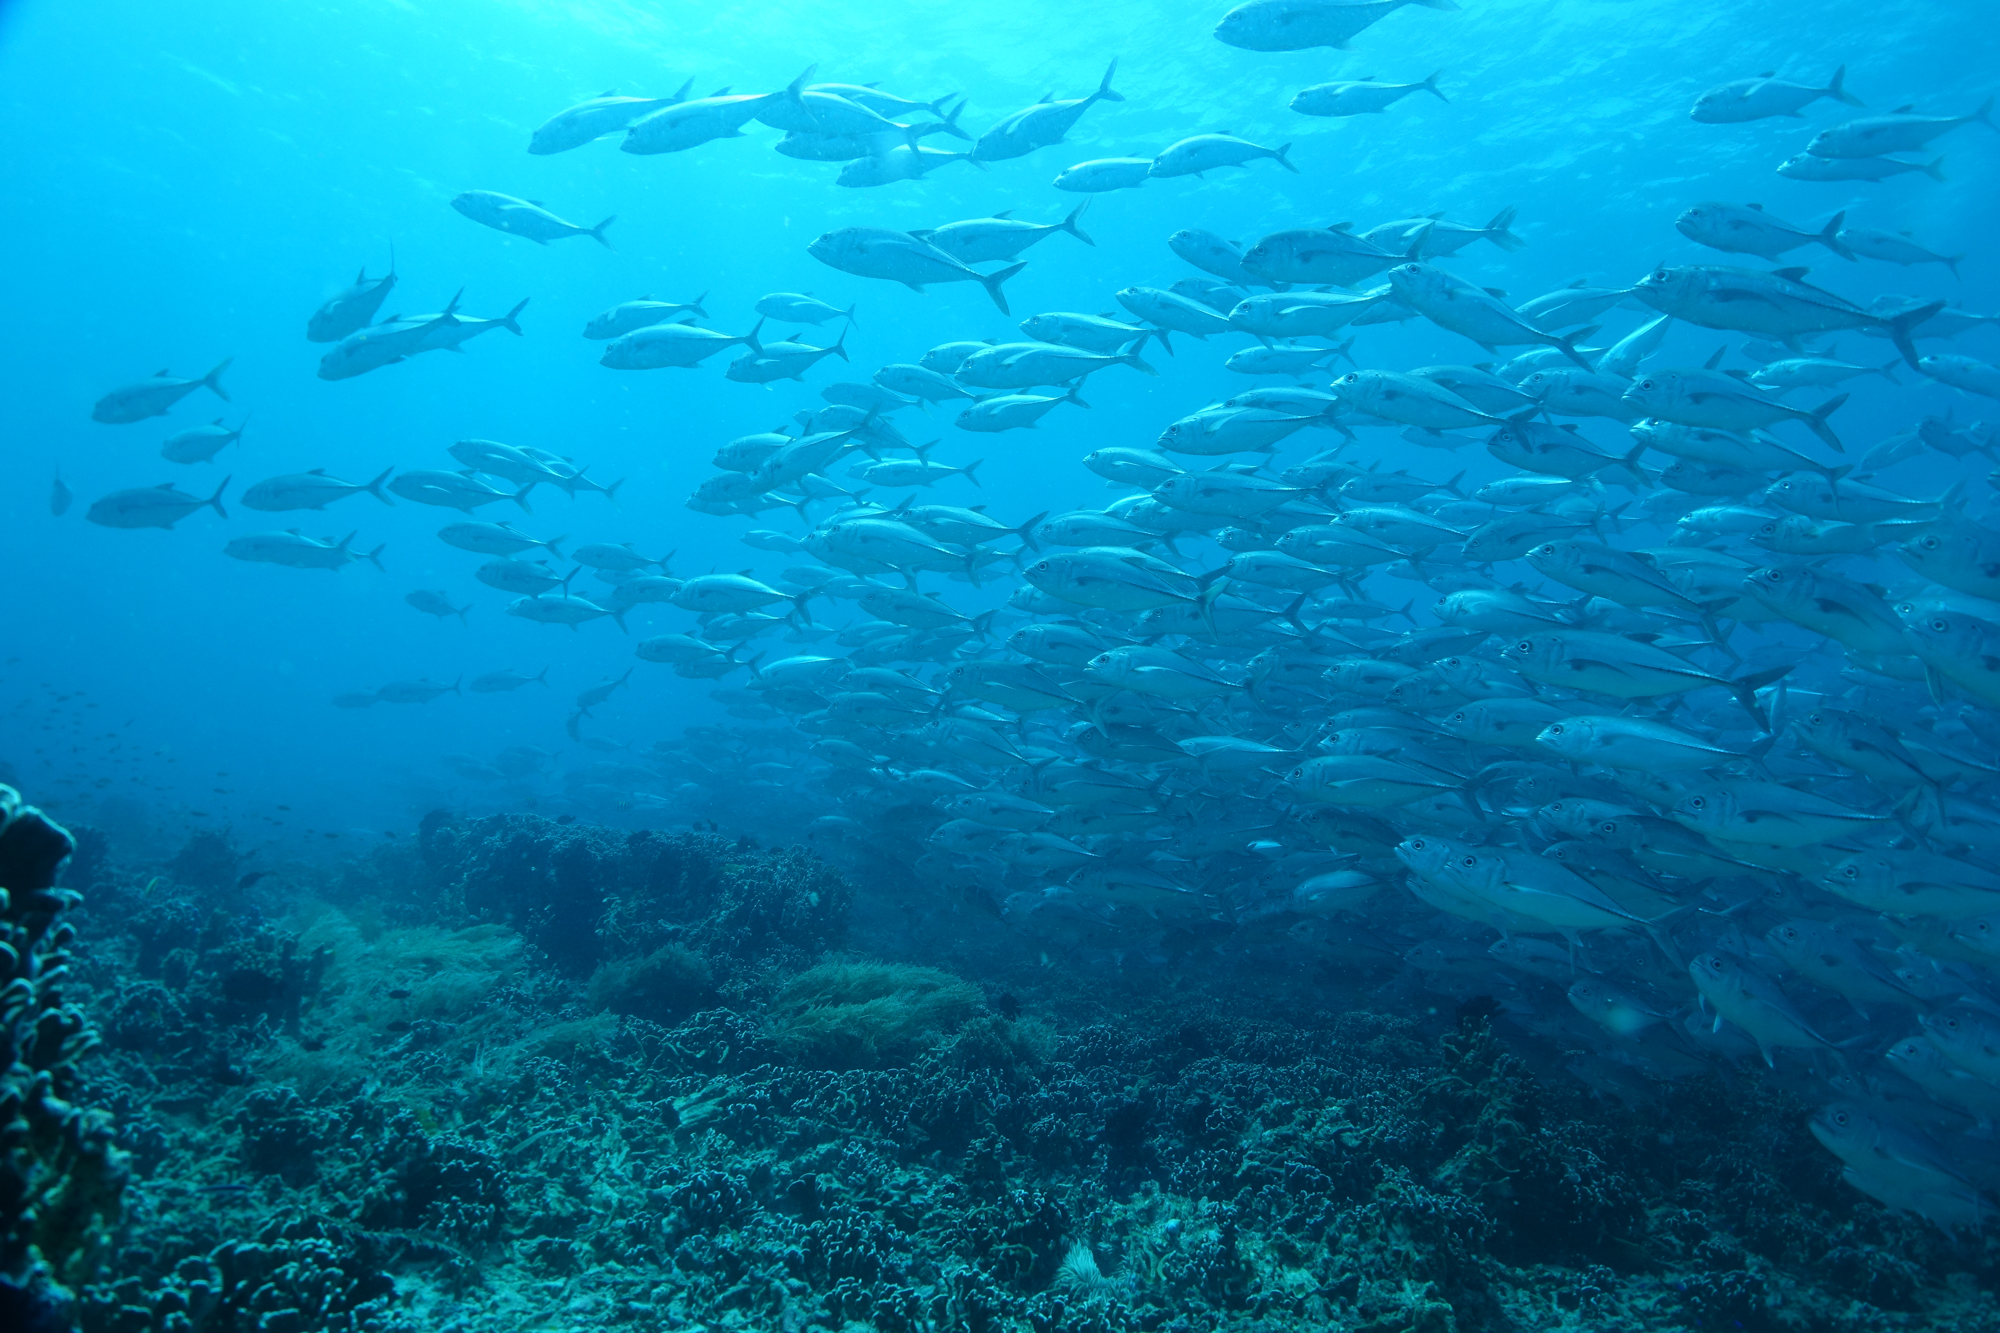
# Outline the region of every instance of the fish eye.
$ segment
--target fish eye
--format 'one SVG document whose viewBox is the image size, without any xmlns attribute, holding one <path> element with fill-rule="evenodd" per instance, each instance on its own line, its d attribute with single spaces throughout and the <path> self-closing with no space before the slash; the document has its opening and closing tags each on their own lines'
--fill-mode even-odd
<svg viewBox="0 0 2000 1333">
<path fill-rule="evenodd" d="M 1517 651 L 1525 653 L 1531 651 L 1533 646 L 1532 641 L 1524 640 L 1517 643 Z"/>
<path fill-rule="evenodd" d="M 1934 618 L 1930 623 L 1930 628 L 1935 632 L 1944 632 L 1948 627 L 1948 622 L 1941 618 Z"/>
<path fill-rule="evenodd" d="M 1696 796 L 1691 798 L 1689 803 L 1691 808 L 1695 810 L 1700 810 L 1705 808 L 1705 798 L 1700 796 Z"/>
<path fill-rule="evenodd" d="M 1561 735 L 1563 730 L 1562 724 L 1553 724 L 1547 729 L 1550 735 Z"/>
<path fill-rule="evenodd" d="M 1470 867 L 1476 864 L 1476 857 L 1468 854 L 1462 858 L 1461 864 L 1466 867 Z"/>
<path fill-rule="evenodd" d="M 1649 390 L 1655 387 L 1653 380 L 1649 379 L 1640 382 L 1640 388 L 1644 390 Z"/>
</svg>

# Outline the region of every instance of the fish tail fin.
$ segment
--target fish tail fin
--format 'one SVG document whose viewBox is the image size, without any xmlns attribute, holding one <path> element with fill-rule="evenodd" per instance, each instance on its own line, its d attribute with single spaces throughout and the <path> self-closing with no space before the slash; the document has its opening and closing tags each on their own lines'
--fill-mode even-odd
<svg viewBox="0 0 2000 1333">
<path fill-rule="evenodd" d="M 1149 376 L 1158 377 L 1158 372 L 1141 358 L 1136 351 L 1123 356 L 1119 359 L 1133 368 Z"/>
<path fill-rule="evenodd" d="M 1734 679 L 1727 683 L 1732 693 L 1764 730 L 1769 730 L 1769 722 L 1756 697 L 1756 691 L 1781 679 L 1790 672 L 1795 664 L 1788 664 Z"/>
<path fill-rule="evenodd" d="M 1991 117 L 1994 106 L 1994 97 L 1989 95 L 1981 105 L 1969 118 L 1992 129 L 2000 129 Z"/>
<path fill-rule="evenodd" d="M 1067 387 L 1065 393 L 1060 401 L 1070 402 L 1087 409 L 1092 406 L 1080 397 L 1081 380 Z"/>
<path fill-rule="evenodd" d="M 1848 400 L 1849 394 L 1840 394 L 1805 416 L 1805 424 L 1822 440 L 1837 452 L 1845 452 L 1844 447 L 1828 423 L 1828 416 Z"/>
<path fill-rule="evenodd" d="M 228 515 L 221 502 L 224 492 L 233 478 L 226 476 L 218 486 L 216 490 L 204 504 L 214 508 L 220 517 L 227 520 Z"/>
<path fill-rule="evenodd" d="M 393 467 L 385 469 L 362 488 L 373 495 L 384 504 L 393 506 L 393 501 L 388 497 L 383 488 L 386 482 L 393 471 Z"/>
<path fill-rule="evenodd" d="M 975 275 L 990 297 L 1003 315 L 1012 315 L 1001 287 L 1003 283 L 1026 267 L 1025 262 L 1017 262 L 991 274 Z"/>
<path fill-rule="evenodd" d="M 1688 965 L 1679 952 L 1672 937 L 1659 921 L 1655 920 L 1646 924 L 1646 932 L 1670 964 L 1677 970 L 1684 969 Z"/>
<path fill-rule="evenodd" d="M 959 472 L 977 487 L 984 489 L 975 474 L 977 469 L 983 465 L 984 459 L 977 459 L 961 468 Z"/>
<path fill-rule="evenodd" d="M 1304 635 L 1310 637 L 1314 632 L 1313 627 L 1307 624 L 1300 614 L 1312 595 L 1308 592 L 1301 592 L 1281 613 L 1282 618 Z"/>
<path fill-rule="evenodd" d="M 381 572 L 387 572 L 380 559 L 381 554 L 386 548 L 386 543 L 381 543 L 372 551 L 364 553 L 363 557 L 371 563 Z"/>
<path fill-rule="evenodd" d="M 542 548 L 553 558 L 559 561 L 564 558 L 558 546 L 562 542 L 568 540 L 568 535 L 564 534 L 542 543 Z"/>
<path fill-rule="evenodd" d="M 803 106 L 801 95 L 816 71 L 817 67 L 816 63 L 809 66 L 789 84 L 780 96 L 797 104 Z"/>
<path fill-rule="evenodd" d="M 765 320 L 761 318 L 749 333 L 745 335 L 743 341 L 754 354 L 761 356 L 764 350 L 758 336 L 763 326 Z"/>
<path fill-rule="evenodd" d="M 851 363 L 851 358 L 845 350 L 844 343 L 847 329 L 843 328 L 842 332 L 834 345 L 828 350 L 833 354 L 837 355 L 844 361 Z"/>
<path fill-rule="evenodd" d="M 1595 332 L 1595 326 L 1564 335 L 1559 335 L 1554 338 L 1555 344 L 1571 360 L 1587 371 L 1593 371 L 1592 363 L 1575 347 L 1577 340 Z"/>
<path fill-rule="evenodd" d="M 1901 383 L 1894 373 L 1895 367 L 1901 363 L 1901 357 L 1889 361 L 1882 366 L 1876 368 L 1874 373 L 1880 375 L 1891 383 L 1900 387 Z"/>
<path fill-rule="evenodd" d="M 469 624 L 467 617 L 470 610 L 473 609 L 473 603 L 464 608 L 452 608 L 454 614 L 461 620 L 461 625 Z"/>
<path fill-rule="evenodd" d="M 958 107 L 948 112 L 938 111 L 942 132 L 966 141 L 971 141 L 973 137 L 959 126 L 958 121 L 969 102 L 962 100 Z M 940 98 L 939 103 L 947 99 Z"/>
<path fill-rule="evenodd" d="M 527 497 L 537 483 L 532 481 L 522 485 L 518 491 L 507 497 L 512 500 L 526 513 L 533 513 L 527 502 Z"/>
<path fill-rule="evenodd" d="M 1935 181 L 1942 182 L 1947 179 L 1943 171 L 1944 157 L 1941 155 L 1928 164 L 1920 164 L 1919 169 L 1925 174 Z"/>
<path fill-rule="evenodd" d="M 1086 199 L 1077 205 L 1061 223 L 1057 224 L 1059 229 L 1066 231 L 1087 245 L 1095 246 L 1094 240 L 1083 231 L 1078 224 L 1081 217 L 1088 207 L 1091 201 Z"/>
<path fill-rule="evenodd" d="M 1850 248 L 1838 237 L 1846 214 L 1842 211 L 1835 213 L 1814 239 L 1839 256 L 1851 262 L 1855 262 L 1857 258 Z"/>
<path fill-rule="evenodd" d="M 518 321 L 518 317 L 531 298 L 523 298 L 499 321 L 504 327 L 517 336 L 524 336 Z"/>
<path fill-rule="evenodd" d="M 1289 159 L 1288 154 L 1292 146 L 1290 142 L 1273 151 L 1272 155 L 1277 162 L 1286 169 L 1296 174 L 1300 174 L 1298 169 Z"/>
<path fill-rule="evenodd" d="M 655 561 L 651 562 L 659 568 L 663 576 L 671 577 L 670 562 L 678 553 L 676 549 Z"/>
<path fill-rule="evenodd" d="M 1150 336 L 1158 342 L 1163 351 L 1169 356 L 1175 356 L 1169 340 L 1169 331 L 1162 327 L 1155 327 L 1150 330 Z"/>
<path fill-rule="evenodd" d="M 1026 548 L 1038 552 L 1042 549 L 1033 534 L 1035 529 L 1048 515 L 1049 511 L 1043 511 L 1012 530 Z"/>
<path fill-rule="evenodd" d="M 541 683 L 548 688 L 548 683 L 546 679 L 547 673 L 550 667 L 546 666 L 531 680 Z"/>
<path fill-rule="evenodd" d="M 201 384 L 226 402 L 231 401 L 229 394 L 224 390 L 220 382 L 220 377 L 233 362 L 233 357 L 223 358 L 201 381 Z"/>
<path fill-rule="evenodd" d="M 1843 64 L 1835 70 L 1823 95 L 1848 105 L 1857 107 L 1866 105 L 1863 101 L 1846 90 L 1844 84 L 1846 68 Z"/>
<path fill-rule="evenodd" d="M 1510 230 L 1517 216 L 1517 206 L 1509 205 L 1496 214 L 1484 230 L 1485 239 L 1507 252 L 1514 252 L 1526 247 L 1526 241 Z"/>
<path fill-rule="evenodd" d="M 1437 88 L 1437 80 L 1443 72 L 1441 69 L 1434 72 L 1418 86 L 1422 89 L 1428 91 L 1442 101 L 1449 103 L 1449 99 Z"/>
<path fill-rule="evenodd" d="M 1126 100 L 1122 95 L 1114 91 L 1111 86 L 1111 80 L 1117 68 L 1118 62 L 1117 58 L 1113 58 L 1108 67 L 1094 96 L 1097 99 L 1116 102 L 1122 102 Z"/>
<path fill-rule="evenodd" d="M 692 311 L 703 318 L 707 318 L 708 314 L 703 304 L 711 293 L 709 291 L 705 291 L 687 305 Z"/>
<path fill-rule="evenodd" d="M 1918 368 L 1918 359 L 1912 336 L 1914 329 L 1944 309 L 1947 302 L 1938 300 L 1899 314 L 1886 321 L 1890 337 L 1906 362 L 1913 368 Z"/>
<path fill-rule="evenodd" d="M 858 303 L 852 304 L 846 311 L 841 312 L 850 327 L 856 323 L 856 311 L 858 308 Z"/>
<path fill-rule="evenodd" d="M 604 234 L 606 229 L 616 220 L 616 214 L 606 218 L 594 227 L 586 232 L 607 250 L 616 250 Z"/>
<path fill-rule="evenodd" d="M 624 634 L 630 635 L 630 630 L 625 618 L 629 608 L 620 608 L 608 612 Z"/>
</svg>

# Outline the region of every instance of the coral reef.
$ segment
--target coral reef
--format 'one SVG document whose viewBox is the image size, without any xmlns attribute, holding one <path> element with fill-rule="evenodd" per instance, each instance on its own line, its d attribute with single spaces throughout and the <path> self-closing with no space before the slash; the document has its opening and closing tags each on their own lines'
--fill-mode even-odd
<svg viewBox="0 0 2000 1333">
<path fill-rule="evenodd" d="M 1457 1013 L 1394 1015 L 1316 1003 L 1303 983 L 1261 984 L 1255 960 L 1205 969 L 1059 966 L 1007 936 L 896 957 L 890 943 L 911 938 L 907 883 L 851 885 L 806 854 L 705 835 L 628 834 L 514 816 L 462 823 L 435 816 L 415 844 L 220 898 L 161 869 L 101 870 L 72 952 L 73 985 L 106 1035 L 81 1089 L 112 1108 L 137 1188 L 76 1309 L 88 1333 L 277 1333 L 742 1328 L 807 1333 L 1190 1333 L 1308 1328 L 1357 1333 L 1986 1330 L 2000 1323 L 2000 1244 L 1891 1214 L 1845 1185 L 1808 1133 L 1804 1108 L 1759 1074 L 1693 1077 L 1617 1101 L 1525 1062 L 1475 999 Z M 980 934 L 943 915 L 938 934 L 964 943 Z"/>
<path fill-rule="evenodd" d="M 66 1326 L 67 1288 L 92 1276 L 108 1242 L 108 1229 L 118 1216 L 127 1167 L 113 1145 L 109 1117 L 79 1102 L 79 1061 L 99 1043 L 82 1010 L 64 998 L 76 929 L 59 919 L 82 900 L 73 890 L 54 888 L 60 865 L 76 846 L 69 834 L 9 788 L 0 785 L 0 1327 L 30 1331 Z"/>
</svg>

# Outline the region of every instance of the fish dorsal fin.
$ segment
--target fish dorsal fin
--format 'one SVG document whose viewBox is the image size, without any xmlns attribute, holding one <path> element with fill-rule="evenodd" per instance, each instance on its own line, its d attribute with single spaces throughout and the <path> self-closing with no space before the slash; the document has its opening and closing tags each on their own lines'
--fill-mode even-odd
<svg viewBox="0 0 2000 1333">
<path fill-rule="evenodd" d="M 1787 280 L 1796 281 L 1804 280 L 1810 270 L 1805 267 L 1788 267 L 1773 270 L 1773 275 Z"/>
<path fill-rule="evenodd" d="M 220 416 L 212 420 L 211 424 L 218 427 L 222 425 L 224 418 Z"/>
<path fill-rule="evenodd" d="M 1762 212 L 1764 206 L 1760 203 L 1753 202 L 1746 205 L 1748 208 L 1754 210 Z"/>
<path fill-rule="evenodd" d="M 719 88 L 709 95 L 711 97 L 720 97 L 728 95 L 731 87 L 726 85 Z"/>
<path fill-rule="evenodd" d="M 1486 293 L 1498 299 L 1505 300 L 1508 294 L 1506 290 L 1497 288 L 1488 287 L 1480 289 Z"/>
<path fill-rule="evenodd" d="M 1573 423 L 1564 423 L 1560 428 L 1574 435 L 1580 435 L 1580 430 L 1577 424 Z"/>
<path fill-rule="evenodd" d="M 1760 73 L 1758 77 L 1763 78 L 1771 78 L 1775 77 L 1775 71 L 1765 71 Z"/>
<path fill-rule="evenodd" d="M 324 468 L 315 468 L 308 471 L 307 475 L 318 476 L 323 476 L 327 475 Z"/>
<path fill-rule="evenodd" d="M 1915 108 L 1914 104 L 1906 104 L 1895 109 L 1891 114 L 1909 114 L 1914 112 Z"/>
<path fill-rule="evenodd" d="M 301 535 L 301 530 L 297 528 L 287 529 L 288 534 L 296 536 Z"/>
<path fill-rule="evenodd" d="M 1446 215 L 1446 211 L 1439 211 L 1424 216 L 1429 220 L 1434 221 L 1439 221 L 1444 219 Z"/>
<path fill-rule="evenodd" d="M 998 220 L 1009 220 L 1014 210 L 1010 209 L 996 212 L 991 217 Z"/>
<path fill-rule="evenodd" d="M 1749 381 L 1749 373 L 1741 369 L 1726 369 L 1722 372 L 1746 383 Z"/>
<path fill-rule="evenodd" d="M 599 94 L 599 98 L 610 98 L 618 95 L 616 89 L 612 88 L 604 91 Z"/>
<path fill-rule="evenodd" d="M 171 376 L 171 372 L 169 368 L 161 368 L 154 373 L 154 378 L 167 378 Z"/>
<path fill-rule="evenodd" d="M 356 285 L 359 285 L 366 282 L 365 264 L 357 273 Z"/>
<path fill-rule="evenodd" d="M 539 208 L 545 206 L 542 201 L 534 199 L 527 199 L 525 202 L 535 207 Z"/>
<path fill-rule="evenodd" d="M 738 571 L 739 576 L 748 577 L 752 575 L 754 569 L 746 568 L 745 569 Z"/>
<path fill-rule="evenodd" d="M 1719 347 L 1704 364 L 1704 369 L 1713 370 L 1718 368 L 1727 351 L 1726 347 Z"/>
<path fill-rule="evenodd" d="M 1587 280 L 1583 278 L 1579 278 L 1568 285 L 1570 289 L 1578 289 L 1585 286 Z"/>
<path fill-rule="evenodd" d="M 1352 222 L 1344 221 L 1329 226 L 1327 230 L 1335 232 L 1345 233 L 1352 231 Z"/>
</svg>

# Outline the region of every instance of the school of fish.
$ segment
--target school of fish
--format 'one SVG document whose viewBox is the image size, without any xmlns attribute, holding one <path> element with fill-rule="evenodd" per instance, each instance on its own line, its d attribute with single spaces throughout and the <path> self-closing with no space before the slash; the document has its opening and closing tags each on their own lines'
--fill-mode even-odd
<svg viewBox="0 0 2000 1333">
<path fill-rule="evenodd" d="M 637 607 L 678 617 L 675 630 L 635 639 L 636 665 L 575 697 L 568 734 L 596 752 L 563 780 L 573 808 L 680 818 L 759 808 L 844 865 L 893 864 L 1061 952 L 1181 959 L 1222 950 L 1351 973 L 1421 1002 L 1491 995 L 1506 1029 L 1609 1096 L 1725 1065 L 1765 1070 L 1819 1106 L 1810 1126 L 1857 1190 L 1950 1230 L 1994 1215 L 2000 1041 L 2000 533 L 1969 515 L 1994 449 L 2000 366 L 1956 349 L 2000 320 L 1898 289 L 1897 271 L 1961 263 L 1908 235 L 1689 196 L 1672 224 L 1713 262 L 1634 268 L 1623 287 L 1571 286 L 1518 302 L 1479 283 L 1480 255 L 1532 243 L 1511 205 L 1478 226 L 1436 215 L 1292 226 L 1242 243 L 1192 227 L 1161 234 L 1160 285 L 1076 292 L 1072 310 L 1021 312 L 1019 341 L 954 340 L 827 384 L 789 426 L 722 441 L 688 509 L 743 521 L 745 572 L 676 575 L 670 551 L 545 534 L 479 516 L 490 506 L 529 520 L 536 492 L 617 498 L 584 462 L 527 446 L 465 438 L 441 457 L 356 480 L 310 468 L 231 487 L 134 486 L 90 502 L 91 523 L 164 530 L 202 509 L 312 516 L 352 496 L 448 509 L 437 539 L 469 556 L 474 589 L 409 591 L 416 612 L 457 620 L 488 604 L 536 625 L 614 634 Z M 529 153 L 573 152 L 609 136 L 630 154 L 680 153 L 766 125 L 783 155 L 832 166 L 838 186 L 868 188 L 1049 150 L 1114 90 L 1115 60 L 1089 94 L 1027 106 L 973 136 L 957 103 L 799 77 L 774 93 L 591 98 L 533 130 Z M 1085 411 L 1093 375 L 1172 378 L 1177 361 L 1225 357 L 1243 391 L 1092 450 L 1050 488 L 1118 490 L 1112 501 L 998 516 L 973 503 L 981 460 L 940 458 L 937 441 L 1031 429 L 1049 413 Z M 774 291 L 719 332 L 703 302 L 638 298 L 605 310 L 582 331 L 609 371 L 692 370 L 726 352 L 729 382 L 799 381 L 848 350 L 857 308 Z M 1864 109 L 1840 70 L 1819 86 L 1760 74 L 1703 93 L 1689 114 L 1705 126 L 1816 116 L 1787 178 L 1851 183 L 1940 170 L 1936 140 L 1992 130 L 1991 104 L 1948 115 Z M 1060 215 L 1030 206 L 916 231 L 847 226 L 805 247 L 833 270 L 912 288 L 974 282 L 998 308 L 1037 244 L 1092 246 L 1086 201 Z M 306 324 L 327 382 L 388 370 L 498 329 L 524 338 L 523 309 L 382 316 L 395 268 L 334 295 Z M 1254 52 L 1340 48 L 1401 7 L 1455 10 L 1452 0 L 1248 0 L 1219 21 L 1217 39 Z M 1086 196 L 1224 168 L 1299 173 L 1289 148 L 1199 132 L 1147 156 L 1075 162 L 1052 185 Z M 594 709 L 656 670 L 703 682 L 740 727 L 698 726 L 642 751 L 585 731 Z M 225 543 L 227 557 L 324 572 L 395 553 L 278 524 Z M 204 391 L 226 401 L 226 359 L 198 378 L 161 372 L 103 395 L 91 415 L 113 426 L 152 422 Z M 469 221 L 540 244 L 608 234 L 535 201 L 474 189 L 450 201 Z M 1965 415 L 1919 415 L 1879 442 L 1842 432 L 1845 401 L 1933 381 L 1956 391 Z M 1291 107 L 1306 116 L 1383 115 L 1412 93 L 1449 100 L 1436 75 L 1302 89 Z M 397 680 L 335 698 L 354 710 L 548 683 L 511 667 L 461 682 Z M 515 748 L 445 761 L 463 780 L 499 784 L 551 773 L 553 755 Z M 1389 322 L 1433 329 L 1438 365 L 1372 362 L 1367 327 Z M 168 436 L 164 461 L 209 468 L 246 430 L 219 419 Z M 1960 483 L 1914 494 L 1891 474 L 1913 460 L 1944 461 Z"/>
</svg>

